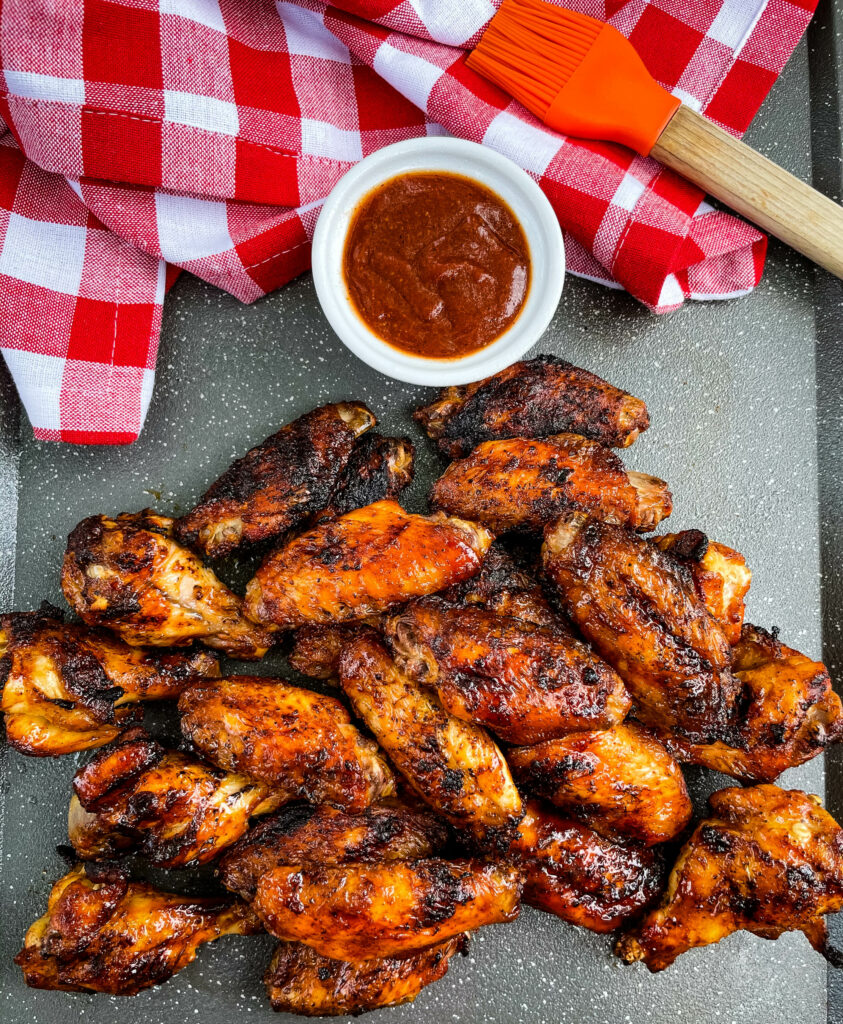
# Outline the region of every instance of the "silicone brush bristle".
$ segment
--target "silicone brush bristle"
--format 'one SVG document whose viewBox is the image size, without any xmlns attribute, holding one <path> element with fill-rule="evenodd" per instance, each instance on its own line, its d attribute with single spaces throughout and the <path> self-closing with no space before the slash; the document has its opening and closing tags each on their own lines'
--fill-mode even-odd
<svg viewBox="0 0 843 1024">
<path fill-rule="evenodd" d="M 585 15 L 553 6 L 541 0 L 505 0 L 475 49 L 468 57 L 467 62 L 470 67 L 509 93 L 539 118 L 544 119 L 551 103 L 588 54 L 604 23 Z"/>
</svg>

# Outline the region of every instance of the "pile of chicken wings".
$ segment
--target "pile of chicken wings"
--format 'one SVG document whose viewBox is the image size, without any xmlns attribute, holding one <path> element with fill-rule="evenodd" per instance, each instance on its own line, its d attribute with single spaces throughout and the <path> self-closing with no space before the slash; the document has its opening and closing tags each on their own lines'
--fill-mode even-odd
<svg viewBox="0 0 843 1024">
<path fill-rule="evenodd" d="M 843 735 L 843 709 L 824 667 L 743 618 L 751 574 L 741 554 L 693 529 L 647 537 L 673 510 L 669 487 L 657 477 L 626 470 L 615 449 L 630 446 L 650 422 L 644 402 L 557 358 L 543 355 L 468 386 L 448 388 L 414 416 L 450 463 L 430 490 L 431 515 L 410 514 L 396 500 L 413 478 L 413 444 L 374 432 L 375 415 L 358 401 L 323 406 L 289 424 L 232 464 L 189 513 L 176 520 L 152 511 L 90 516 L 70 532 L 61 587 L 81 626 L 51 607 L 0 616 L 0 678 L 8 744 L 23 754 L 45 757 L 98 748 L 73 779 L 67 827 L 76 865 L 53 886 L 46 913 L 30 927 L 17 960 L 30 986 L 128 995 L 166 980 L 195 957 L 198 945 L 226 934 L 268 932 L 280 941 L 264 978 L 273 1008 L 315 1017 L 351 1013 L 407 1002 L 443 975 L 476 928 L 514 920 L 523 902 L 595 932 L 620 931 L 615 953 L 659 972 L 685 951 L 743 929 L 768 939 L 795 929 L 832 960 L 823 917 L 843 906 L 843 831 L 814 797 L 772 784 L 785 769 L 806 762 Z M 131 852 L 160 867 L 185 868 L 213 861 L 226 895 L 196 900 L 133 881 L 120 859 Z M 278 644 L 314 689 L 263 676 L 221 673 L 218 656 L 255 661 Z M 708 817 L 696 823 L 680 764 L 703 765 L 741 781 L 712 795 Z M 183 744 L 169 750 L 143 728 L 143 702 L 176 699 Z M 241 598 L 220 580 L 207 561 L 248 551 L 264 557 Z"/>
</svg>

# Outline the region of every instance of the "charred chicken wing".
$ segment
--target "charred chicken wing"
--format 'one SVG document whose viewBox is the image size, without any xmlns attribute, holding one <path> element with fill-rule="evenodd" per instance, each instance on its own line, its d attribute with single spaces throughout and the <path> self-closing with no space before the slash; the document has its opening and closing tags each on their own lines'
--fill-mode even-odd
<svg viewBox="0 0 843 1024">
<path fill-rule="evenodd" d="M 275 537 L 290 529 L 327 504 L 350 457 L 356 438 L 374 425 L 375 417 L 364 404 L 344 402 L 314 409 L 281 429 L 231 465 L 209 489 L 194 509 L 176 522 L 175 531 L 178 540 L 209 557 L 221 557 L 239 546 Z"/>
<path fill-rule="evenodd" d="M 333 519 L 357 509 L 385 499 L 395 499 L 412 482 L 414 471 L 414 446 L 408 438 L 388 437 L 372 431 L 356 443 L 345 467 L 339 477 L 329 501 L 324 509 L 315 513 L 309 522 L 311 526 L 324 520 Z"/>
<path fill-rule="evenodd" d="M 147 884 L 129 882 L 127 875 L 119 869 L 89 866 L 74 869 L 53 885 L 46 913 L 27 930 L 24 947 L 15 958 L 28 986 L 43 989 L 99 992 L 127 997 L 167 980 L 194 960 L 198 946 L 228 934 L 250 934 L 260 930 L 259 924 L 246 905 L 228 898 L 195 899 L 160 891 Z"/>
<path fill-rule="evenodd" d="M 502 616 L 473 607 L 453 608 L 437 597 L 413 602 L 386 622 L 385 634 L 398 666 L 419 684 L 435 688 L 446 710 L 458 718 L 485 726 L 509 743 L 535 743 L 579 729 L 606 728 L 623 720 L 631 703 L 619 676 L 560 624 L 550 627 Z"/>
<path fill-rule="evenodd" d="M 0 681 L 3 685 L 2 707 L 8 744 L 19 752 L 35 756 L 53 756 L 101 746 L 116 738 L 127 723 L 136 717 L 138 702 L 176 697 L 193 677 L 219 675 L 217 659 L 208 652 L 179 652 L 147 651 L 132 647 L 105 631 L 64 623 L 62 613 L 46 603 L 38 612 L 0 614 Z"/>
<path fill-rule="evenodd" d="M 179 701 L 182 733 L 200 755 L 220 769 L 247 774 L 263 782 L 287 800 L 304 799 L 314 803 L 327 802 L 348 810 L 361 810 L 379 798 L 394 793 L 394 776 L 372 740 L 363 736 L 353 724 L 343 705 L 336 699 L 277 680 L 247 676 L 234 677 L 198 683 L 183 693 Z"/>
<path fill-rule="evenodd" d="M 288 656 L 289 663 L 296 670 L 309 677 L 336 682 L 339 671 L 339 659 L 343 649 L 357 637 L 374 631 L 366 624 L 350 623 L 352 624 L 304 626 L 294 632 L 293 645 Z"/>
<path fill-rule="evenodd" d="M 843 830 L 822 807 L 818 798 L 796 790 L 786 791 L 770 784 L 746 788 L 727 788 L 714 793 L 709 800 L 712 817 L 700 823 L 678 856 L 661 905 L 647 914 L 637 927 L 619 940 L 616 951 L 626 963 L 641 960 L 654 972 L 665 969 L 686 950 L 715 943 L 735 931 L 746 930 L 763 938 L 774 939 L 787 931 L 802 930 L 818 951 L 826 953 L 824 915 L 839 911 L 843 905 Z"/>
<path fill-rule="evenodd" d="M 633 723 L 624 723 L 602 731 L 574 733 L 533 746 L 509 749 L 507 758 L 517 782 L 526 790 L 543 796 L 602 835 L 609 837 L 631 837 L 649 845 L 668 841 L 680 833 L 691 818 L 692 806 L 680 768 L 662 744 L 642 727 Z"/>
<path fill-rule="evenodd" d="M 407 513 L 394 500 L 384 500 L 325 523 L 283 545 L 267 558 L 247 587 L 245 607 L 248 615 L 257 622 L 273 623 L 283 628 L 295 628 L 306 624 L 358 620 L 375 615 L 412 598 L 434 592 L 476 574 L 493 537 L 479 525 L 439 514 L 427 517 Z"/>
<path fill-rule="evenodd" d="M 664 481 L 638 473 L 627 473 L 616 454 L 596 441 L 574 434 L 559 434 L 543 439 L 511 438 L 480 443 L 466 458 L 453 462 L 433 486 L 429 499 L 433 508 L 482 523 L 498 535 L 512 530 L 538 531 L 568 508 L 579 509 L 606 521 L 642 531 L 651 530 L 671 512 L 671 496 Z"/>
<path fill-rule="evenodd" d="M 227 588 L 193 553 L 178 544 L 172 537 L 173 520 L 146 509 L 140 513 L 90 517 L 82 522 L 70 533 L 62 571 L 62 590 L 72 609 L 89 625 L 113 628 L 129 645 L 184 646 L 195 638 L 238 659 L 259 659 L 272 643 L 271 633 L 244 618 L 241 599 Z"/>
</svg>

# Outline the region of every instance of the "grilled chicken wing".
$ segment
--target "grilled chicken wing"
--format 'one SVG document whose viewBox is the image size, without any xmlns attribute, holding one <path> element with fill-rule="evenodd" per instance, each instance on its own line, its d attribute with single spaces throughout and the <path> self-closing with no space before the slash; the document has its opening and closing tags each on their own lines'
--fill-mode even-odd
<svg viewBox="0 0 843 1024">
<path fill-rule="evenodd" d="M 637 716 L 647 723 L 667 728 L 695 742 L 707 742 L 722 735 L 732 721 L 741 685 L 729 669 L 731 651 L 720 626 L 709 613 L 696 590 L 688 567 L 629 531 L 595 520 L 581 513 L 567 513 L 546 530 L 543 554 L 545 573 L 556 588 L 567 613 L 596 651 L 620 673 L 635 703 Z"/>
<path fill-rule="evenodd" d="M 497 438 L 523 437 L 534 438 L 566 432 L 574 432 L 613 447 L 627 447 L 650 425 L 647 409 L 642 401 L 614 387 L 595 375 L 554 356 L 543 355 L 529 360 L 518 362 L 491 377 L 475 383 L 445 388 L 431 405 L 419 408 L 413 416 L 444 454 L 452 458 L 465 457 L 478 443 Z"/>
<path fill-rule="evenodd" d="M 239 546 L 275 537 L 292 528 L 326 505 L 351 454 L 356 438 L 374 425 L 376 418 L 365 405 L 353 401 L 319 407 L 293 421 L 233 463 L 208 490 L 195 508 L 175 522 L 175 534 L 179 541 L 212 558 L 228 554 Z"/>
<path fill-rule="evenodd" d="M 633 723 L 624 723 L 602 731 L 575 733 L 533 746 L 512 748 L 507 753 L 507 759 L 517 781 L 526 790 L 544 796 L 595 831 L 610 838 L 631 837 L 648 845 L 669 841 L 684 829 L 692 815 L 692 806 L 680 768 L 662 744 L 642 727 Z"/>
<path fill-rule="evenodd" d="M 416 596 L 432 593 L 476 574 L 493 537 L 481 526 L 439 514 L 428 517 L 408 514 L 395 501 L 385 500 L 355 511 L 298 536 L 268 557 L 248 586 L 245 605 L 247 614 L 253 619 L 291 629 L 305 624 L 357 620 L 375 615 Z"/>
<path fill-rule="evenodd" d="M 650 531 L 671 512 L 672 500 L 665 481 L 638 473 L 627 473 L 616 454 L 596 441 L 574 434 L 560 434 L 543 439 L 510 438 L 481 443 L 465 458 L 451 463 L 429 492 L 432 508 L 482 523 L 498 535 L 515 530 L 538 531 L 568 508 L 579 509 L 606 521 L 639 530 Z"/>
<path fill-rule="evenodd" d="M 74 869 L 53 885 L 46 913 L 27 930 L 24 947 L 15 958 L 28 986 L 41 989 L 89 991 L 128 996 L 165 981 L 194 960 L 199 945 L 229 934 L 250 934 L 260 930 L 259 923 L 245 904 L 226 898 L 198 899 L 162 892 L 147 884 L 130 882 L 126 873 L 114 868 L 88 866 Z"/>
<path fill-rule="evenodd" d="M 296 864 L 331 865 L 355 862 L 383 862 L 426 858 L 442 850 L 448 839 L 448 828 L 436 815 L 399 806 L 375 805 L 353 815 L 326 805 L 315 808 L 307 805 L 292 805 L 253 827 L 219 862 L 218 873 L 225 887 L 249 901 L 253 898 L 260 878 L 276 867 Z"/>
<path fill-rule="evenodd" d="M 84 520 L 70 533 L 62 571 L 62 590 L 71 607 L 89 626 L 105 625 L 114 630 L 130 645 L 183 646 L 195 638 L 236 658 L 260 659 L 273 641 L 270 632 L 249 622 L 243 615 L 242 602 L 191 552 L 179 545 L 172 537 L 173 520 L 146 510 L 132 514 L 124 513 L 116 517 L 94 516 Z"/>
<path fill-rule="evenodd" d="M 287 659 L 292 667 L 303 674 L 313 678 L 336 682 L 339 671 L 339 659 L 343 649 L 356 638 L 374 631 L 371 627 L 365 624 L 352 623 L 337 625 L 320 625 L 304 626 L 294 632 L 293 645 Z"/>
<path fill-rule="evenodd" d="M 78 856 L 84 860 L 104 859 L 134 848 L 160 867 L 182 867 L 209 861 L 246 832 L 250 816 L 274 811 L 282 801 L 266 784 L 246 776 L 210 768 L 179 753 L 166 751 L 139 728 L 128 730 L 120 739 L 97 754 L 91 762 L 75 774 L 68 823 L 69 838 Z"/>
<path fill-rule="evenodd" d="M 694 744 L 665 730 L 661 735 L 668 748 L 682 761 L 702 765 L 743 780 L 772 782 L 786 769 L 802 764 L 821 753 L 829 744 L 843 740 L 843 708 L 839 697 L 832 691 L 830 677 L 825 666 L 788 647 L 761 628 L 747 624 L 743 628 L 740 640 L 733 650 L 733 671 L 743 686 L 740 712 L 731 737 L 708 744 Z"/>
<path fill-rule="evenodd" d="M 415 685 L 399 671 L 380 642 L 372 636 L 363 636 L 345 648 L 340 659 L 340 682 L 357 715 L 363 720 L 415 792 L 454 825 L 470 828 L 489 842 L 499 838 L 505 847 L 512 835 L 512 828 L 521 816 L 521 801 L 501 752 L 483 729 L 450 716 L 433 694 Z"/>
<path fill-rule="evenodd" d="M 468 938 L 462 934 L 411 956 L 378 958 L 356 963 L 325 957 L 303 943 L 283 942 L 277 948 L 264 979 L 271 1006 L 277 1011 L 315 1017 L 354 1015 L 380 1008 L 397 1006 L 413 1001 L 422 989 L 447 974 L 450 960 L 455 954 L 467 952 Z"/>
<path fill-rule="evenodd" d="M 696 588 L 710 614 L 717 620 L 730 644 L 736 644 L 740 639 L 745 610 L 745 599 L 751 583 L 751 573 L 743 556 L 733 549 L 708 539 L 700 530 L 689 530 L 651 538 L 651 543 L 688 565 Z"/>
<path fill-rule="evenodd" d="M 302 941 L 323 955 L 334 959 L 356 960 L 407 955 L 440 943 L 463 932 L 485 925 L 515 920 L 519 912 L 520 878 L 516 867 L 468 860 L 429 859 L 375 864 L 359 863 L 335 866 L 288 866 L 275 868 L 260 879 L 252 905 L 271 934 L 288 941 Z"/>
<path fill-rule="evenodd" d="M 137 702 L 177 696 L 192 677 L 219 675 L 218 661 L 210 652 L 181 652 L 146 651 L 131 647 L 107 632 L 64 623 L 62 612 L 45 603 L 40 611 L 0 615 L 0 679 L 3 685 L 2 703 L 8 744 L 21 753 L 36 756 L 54 756 L 101 746 L 117 737 L 126 724 L 137 716 Z"/>
<path fill-rule="evenodd" d="M 523 620 L 500 616 L 475 607 L 453 608 L 437 597 L 413 602 L 385 622 L 385 635 L 399 667 L 418 683 L 435 688 L 446 710 L 456 717 L 485 726 L 509 743 L 535 743 L 579 729 L 605 728 L 623 720 L 631 702 L 619 676 L 562 626 L 539 626 Z"/>
<path fill-rule="evenodd" d="M 659 851 L 636 844 L 606 839 L 580 823 L 565 818 L 538 801 L 530 800 L 525 805 L 525 814 L 518 827 L 518 836 L 509 848 L 508 855 L 519 867 L 524 877 L 523 902 L 595 932 L 608 932 L 652 902 L 662 889 L 665 873 L 663 859 Z"/>
<path fill-rule="evenodd" d="M 183 693 L 179 701 L 182 733 L 201 756 L 225 771 L 242 772 L 267 784 L 286 799 L 305 799 L 313 803 L 327 802 L 347 810 L 361 810 L 374 801 L 394 792 L 394 775 L 371 739 L 364 737 L 352 723 L 347 711 L 337 699 L 276 680 L 247 675 L 198 683 Z"/>
<path fill-rule="evenodd" d="M 746 788 L 725 788 L 709 797 L 712 817 L 700 823 L 677 857 L 661 906 L 647 914 L 637 927 L 620 939 L 615 951 L 627 962 L 643 960 L 651 971 L 660 971 L 672 964 L 678 955 L 692 948 L 711 944 L 736 931 L 744 929 L 763 938 L 774 939 L 787 931 L 802 930 L 819 951 L 825 953 L 823 915 L 839 911 L 843 905 L 843 830 L 822 807 L 818 798 L 795 790 L 786 791 L 770 784 Z"/>
</svg>

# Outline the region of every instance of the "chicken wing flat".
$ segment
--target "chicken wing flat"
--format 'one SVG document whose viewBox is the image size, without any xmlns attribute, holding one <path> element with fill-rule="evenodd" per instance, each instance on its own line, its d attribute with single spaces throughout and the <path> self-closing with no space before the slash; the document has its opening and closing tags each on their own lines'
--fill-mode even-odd
<svg viewBox="0 0 843 1024">
<path fill-rule="evenodd" d="M 774 939 L 787 931 L 802 930 L 819 951 L 824 953 L 824 915 L 839 911 L 843 905 L 843 830 L 822 807 L 819 798 L 794 790 L 786 791 L 768 784 L 747 788 L 725 788 L 709 798 L 712 817 L 700 823 L 677 857 L 661 906 L 649 912 L 632 931 L 620 939 L 615 950 L 626 963 L 641 960 L 654 972 L 667 968 L 682 952 L 714 943 L 737 930 L 746 930 L 763 938 Z"/>
<path fill-rule="evenodd" d="M 700 530 L 689 530 L 651 538 L 651 543 L 688 565 L 696 588 L 710 613 L 720 625 L 729 643 L 736 644 L 740 639 L 745 610 L 745 599 L 751 585 L 751 573 L 743 556 L 733 549 L 708 539 Z"/>
<path fill-rule="evenodd" d="M 8 744 L 19 752 L 34 756 L 54 756 L 101 746 L 113 740 L 138 713 L 138 702 L 177 696 L 193 677 L 219 675 L 218 661 L 210 652 L 197 651 L 183 652 L 148 651 L 130 647 L 111 633 L 63 622 L 62 612 L 45 603 L 40 611 L 0 614 L 0 682 L 3 686 L 2 703 Z"/>
<path fill-rule="evenodd" d="M 531 800 L 525 804 L 525 814 L 518 827 L 518 836 L 509 849 L 508 855 L 520 867 L 524 880 L 522 900 L 526 904 L 555 915 L 568 922 L 599 933 L 613 931 L 626 919 L 638 913 L 658 896 L 664 883 L 665 867 L 660 851 L 635 844 L 606 839 L 580 823 L 563 817 L 539 801 Z"/>
<path fill-rule="evenodd" d="M 190 898 L 160 891 L 147 884 L 129 882 L 127 874 L 112 867 L 105 868 L 89 866 L 74 869 L 53 885 L 45 915 L 34 922 L 27 932 L 23 949 L 14 957 L 29 987 L 44 989 L 99 992 L 127 997 L 167 980 L 194 960 L 198 946 L 227 934 L 250 934 L 260 930 L 260 924 L 246 905 L 228 898 Z"/>
<path fill-rule="evenodd" d="M 448 841 L 449 831 L 444 822 L 431 812 L 415 811 L 401 806 L 375 805 L 353 815 L 329 806 L 291 805 L 250 829 L 242 839 L 220 859 L 218 873 L 225 887 L 248 900 L 253 899 L 259 878 L 276 867 L 296 864 L 332 865 L 355 862 L 382 862 L 427 858 L 441 851 Z"/>
<path fill-rule="evenodd" d="M 356 438 L 373 426 L 377 419 L 365 405 L 353 401 L 319 407 L 293 421 L 232 464 L 208 490 L 195 508 L 175 523 L 175 534 L 179 541 L 209 557 L 220 557 L 240 546 L 275 537 L 292 528 L 326 505 L 351 454 Z"/>
<path fill-rule="evenodd" d="M 84 860 L 104 859 L 135 849 L 159 867 L 183 867 L 207 862 L 240 838 L 247 829 L 250 816 L 274 811 L 283 800 L 264 783 L 246 776 L 214 769 L 177 752 L 166 751 L 138 728 L 128 730 L 119 740 L 102 750 L 75 775 L 68 824 L 69 839 L 77 855 Z"/>
<path fill-rule="evenodd" d="M 423 988 L 440 979 L 446 974 L 452 957 L 467 950 L 467 936 L 454 937 L 411 956 L 378 958 L 356 963 L 328 958 L 303 943 L 283 942 L 277 948 L 264 979 L 273 1010 L 313 1017 L 356 1015 L 379 1008 L 392 1007 L 412 1002 Z"/>
<path fill-rule="evenodd" d="M 320 625 L 304 626 L 293 633 L 293 645 L 288 656 L 289 663 L 296 670 L 312 678 L 336 682 L 339 671 L 339 659 L 343 648 L 359 636 L 369 633 L 372 628 L 365 624 L 352 623 L 337 625 Z"/>
<path fill-rule="evenodd" d="M 439 514 L 428 517 L 406 513 L 394 500 L 384 500 L 355 511 L 298 536 L 269 556 L 248 585 L 245 603 L 246 613 L 257 622 L 272 623 L 284 628 L 295 628 L 307 624 L 358 620 L 378 614 L 412 598 L 435 592 L 476 574 L 492 540 L 491 534 L 479 525 Z"/>
<path fill-rule="evenodd" d="M 134 514 L 124 513 L 113 518 L 99 515 L 84 520 L 70 533 L 62 571 L 62 590 L 69 604 L 88 626 L 109 626 L 129 645 L 183 646 L 196 639 L 235 658 L 254 660 L 263 656 L 273 641 L 271 632 L 248 621 L 243 614 L 242 600 L 225 586 L 193 553 L 178 544 L 172 537 L 173 520 L 146 510 Z"/>
<path fill-rule="evenodd" d="M 741 686 L 730 670 L 731 650 L 722 630 L 699 597 L 687 566 L 628 530 L 576 513 L 566 513 L 546 531 L 542 559 L 547 578 L 554 584 L 566 612 L 598 654 L 620 673 L 635 703 L 637 716 L 647 723 L 667 728 L 695 742 L 708 742 L 721 736 L 732 720 Z"/>
<path fill-rule="evenodd" d="M 385 622 L 385 636 L 399 667 L 417 683 L 435 688 L 445 709 L 458 718 L 487 727 L 508 743 L 533 744 L 578 729 L 606 728 L 623 720 L 631 703 L 620 677 L 561 625 L 541 626 L 519 619 L 500 616 L 475 607 L 455 608 L 435 597 L 413 602 Z"/>
<path fill-rule="evenodd" d="M 182 733 L 196 751 L 213 765 L 226 771 L 244 773 L 267 784 L 287 800 L 304 799 L 313 803 L 327 802 L 347 810 L 361 810 L 376 800 L 394 793 L 394 776 L 375 743 L 361 734 L 337 699 L 276 680 L 249 676 L 237 676 L 194 684 L 179 699 Z"/>
<path fill-rule="evenodd" d="M 507 760 L 519 785 L 525 790 L 543 796 L 592 829 L 609 838 L 630 837 L 648 845 L 669 841 L 684 829 L 692 816 L 692 806 L 679 765 L 660 742 L 642 727 L 633 723 L 624 723 L 602 731 L 575 733 L 533 746 L 512 748 L 507 753 Z"/>
<path fill-rule="evenodd" d="M 375 864 L 358 863 L 338 866 L 288 866 L 275 868 L 260 879 L 252 906 L 270 933 L 283 940 L 304 942 L 324 956 L 345 961 L 408 955 L 482 926 L 515 920 L 520 908 L 520 878 L 517 868 L 472 860 L 426 859 Z"/>
<path fill-rule="evenodd" d="M 543 439 L 513 438 L 482 442 L 465 458 L 451 463 L 429 493 L 432 508 L 482 523 L 498 535 L 512 531 L 538 531 L 568 508 L 579 509 L 606 521 L 638 530 L 651 531 L 672 510 L 672 498 L 665 482 L 639 473 L 627 473 L 616 454 L 596 441 L 574 434 L 560 434 Z"/>
<path fill-rule="evenodd" d="M 495 375 L 475 383 L 445 388 L 435 402 L 414 412 L 414 418 L 437 444 L 442 453 L 452 458 L 464 457 L 480 442 L 499 438 L 522 437 L 543 437 L 564 432 L 578 433 L 612 447 L 628 447 L 650 424 L 645 402 L 620 390 L 593 374 L 552 355 L 542 355 L 529 360 L 517 362 Z"/>
<path fill-rule="evenodd" d="M 505 847 L 511 838 L 513 826 L 521 817 L 521 800 L 501 752 L 484 730 L 450 715 L 433 694 L 417 686 L 400 672 L 381 643 L 372 636 L 363 636 L 345 648 L 340 659 L 340 682 L 357 715 L 363 720 L 415 792 L 456 827 L 468 827 L 492 842 L 498 836 Z"/>
<path fill-rule="evenodd" d="M 758 627 L 747 624 L 743 628 L 740 640 L 733 650 L 733 671 L 743 686 L 740 712 L 731 737 L 708 744 L 694 744 L 665 730 L 661 738 L 680 761 L 699 764 L 746 781 L 772 782 L 786 769 L 800 765 L 821 753 L 828 745 L 843 740 L 843 705 L 831 686 L 831 680 L 825 666 L 784 645 L 773 635 Z"/>
</svg>

